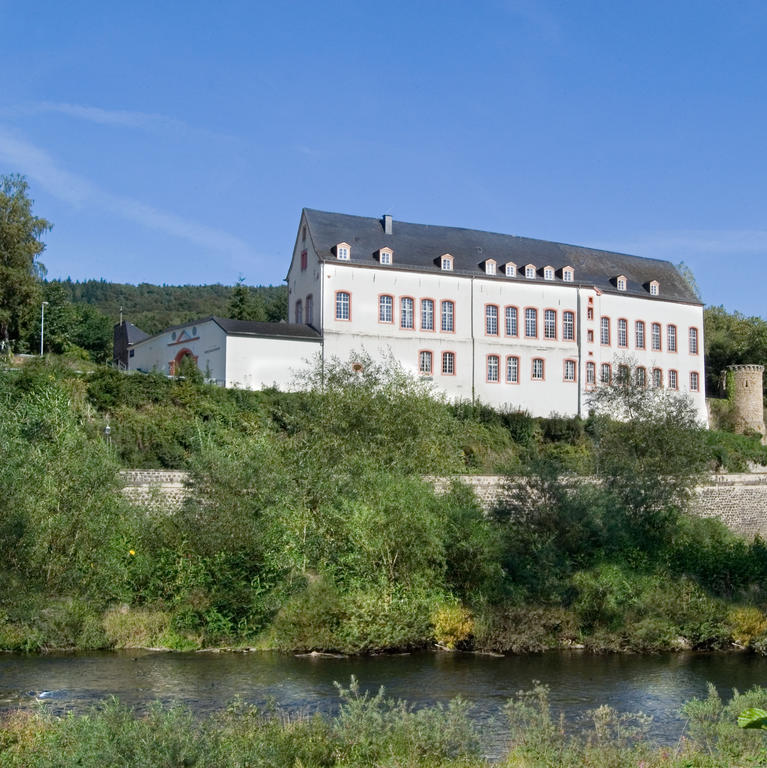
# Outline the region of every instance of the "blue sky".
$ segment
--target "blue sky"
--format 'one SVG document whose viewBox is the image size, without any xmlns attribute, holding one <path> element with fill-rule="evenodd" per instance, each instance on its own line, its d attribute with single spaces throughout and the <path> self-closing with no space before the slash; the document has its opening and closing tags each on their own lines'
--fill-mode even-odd
<svg viewBox="0 0 767 768">
<path fill-rule="evenodd" d="M 36 212 L 55 223 L 44 258 L 50 276 L 164 283 L 233 283 L 243 274 L 249 283 L 280 283 L 285 275 L 302 207 L 490 230 L 629 252 L 689 264 L 708 303 L 765 315 L 761 274 L 767 249 L 767 3 L 747 1 L 654 2 L 521 0 L 350 2 L 45 2 L 1 1 L 0 173 L 21 172 L 29 178 Z"/>
</svg>

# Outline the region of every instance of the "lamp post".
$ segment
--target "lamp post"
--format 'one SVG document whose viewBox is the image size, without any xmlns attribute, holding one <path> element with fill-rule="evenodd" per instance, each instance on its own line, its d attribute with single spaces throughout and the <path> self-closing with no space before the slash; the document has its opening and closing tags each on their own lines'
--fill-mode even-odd
<svg viewBox="0 0 767 768">
<path fill-rule="evenodd" d="M 40 343 L 40 356 L 43 356 L 44 352 L 44 322 L 45 306 L 50 303 L 44 300 L 41 304 L 41 320 Z"/>
</svg>

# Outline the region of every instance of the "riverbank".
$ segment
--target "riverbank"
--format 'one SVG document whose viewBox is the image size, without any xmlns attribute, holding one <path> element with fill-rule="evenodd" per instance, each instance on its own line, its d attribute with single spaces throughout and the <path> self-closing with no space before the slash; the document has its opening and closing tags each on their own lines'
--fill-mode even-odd
<svg viewBox="0 0 767 768">
<path fill-rule="evenodd" d="M 497 655 L 521 655 L 557 650 L 579 650 L 586 653 L 653 653 L 699 651 L 722 651 L 767 654 L 767 617 L 754 606 L 737 606 L 709 597 L 693 583 L 667 585 L 663 601 L 658 593 L 663 584 L 650 582 L 652 587 L 643 594 L 636 592 L 624 598 L 631 606 L 597 620 L 586 584 L 582 585 L 585 608 L 555 606 L 500 604 L 474 613 L 459 604 L 433 606 L 431 612 L 405 602 L 402 615 L 388 616 L 386 606 L 381 606 L 377 620 L 349 613 L 320 621 L 310 613 L 297 628 L 292 615 L 279 617 L 264 631 L 256 635 L 185 631 L 177 629 L 173 612 L 159 608 L 116 606 L 100 614 L 73 599 L 49 601 L 25 622 L 0 621 L 0 651 L 43 653 L 64 651 L 141 649 L 172 651 L 277 651 L 285 653 L 355 656 L 408 652 L 433 648 L 445 653 L 454 650 Z M 363 619 L 365 636 L 354 634 Z M 613 572 L 608 575 L 617 582 L 625 575 Z M 624 580 L 622 587 L 627 590 L 631 584 Z"/>
<path fill-rule="evenodd" d="M 590 418 L 534 420 L 527 415 L 439 401 L 424 381 L 373 363 L 359 376 L 341 361 L 324 369 L 308 392 L 288 394 L 223 391 L 188 382 L 101 372 L 85 381 L 46 363 L 0 374 L 0 648 L 22 651 L 146 647 L 186 650 L 227 646 L 366 655 L 440 646 L 501 654 L 580 646 L 591 652 L 620 651 L 713 650 L 739 645 L 759 651 L 767 646 L 767 545 L 737 536 L 718 521 L 686 514 L 698 480 L 711 460 L 707 437 L 690 402 L 674 392 L 601 386 Z M 121 494 L 119 452 L 96 429 L 95 413 L 122 406 L 142 419 L 137 447 L 165 422 L 153 418 L 155 408 L 194 413 L 194 450 L 190 453 L 191 493 L 177 508 L 152 514 Z M 423 477 L 451 475 L 468 465 L 463 440 L 476 432 L 514 448 L 507 491 L 490 510 L 461 482 L 437 490 Z M 573 457 L 589 454 L 590 475 L 573 474 Z M 628 397 L 634 416 L 629 422 L 612 420 Z"/>
<path fill-rule="evenodd" d="M 584 708 L 580 718 L 560 722 L 548 688 L 541 683 L 516 694 L 483 716 L 499 728 L 492 746 L 482 738 L 485 729 L 471 715 L 470 703 L 456 699 L 444 704 L 415 704 L 363 689 L 353 676 L 348 688 L 337 686 L 333 712 L 298 712 L 278 706 L 249 704 L 240 699 L 222 708 L 202 714 L 181 705 L 152 705 L 136 710 L 113 698 L 82 713 L 59 717 L 44 709 L 33 712 L 18 710 L 0 719 L 0 766 L 32 768 L 75 765 L 90 766 L 118 765 L 128 768 L 150 765 L 183 765 L 215 768 L 234 765 L 366 768 L 405 766 L 412 768 L 479 768 L 494 765 L 533 768 L 546 766 L 618 768 L 633 765 L 679 768 L 720 768 L 761 764 L 767 754 L 762 733 L 737 729 L 736 717 L 743 709 L 767 704 L 767 690 L 755 688 L 724 703 L 712 686 L 706 697 L 690 699 L 681 707 L 685 721 L 674 743 L 658 743 L 656 725 L 647 714 L 621 712 L 606 704 Z"/>
</svg>

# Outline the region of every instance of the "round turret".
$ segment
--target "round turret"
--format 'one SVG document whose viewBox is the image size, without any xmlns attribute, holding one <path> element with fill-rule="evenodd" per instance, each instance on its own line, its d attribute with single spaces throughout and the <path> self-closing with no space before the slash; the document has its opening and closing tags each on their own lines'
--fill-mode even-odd
<svg viewBox="0 0 767 768">
<path fill-rule="evenodd" d="M 753 364 L 729 365 L 726 371 L 726 381 L 727 395 L 733 406 L 733 418 L 735 429 L 739 433 L 750 432 L 758 432 L 764 437 L 766 433 L 764 419 L 763 392 L 763 376 L 764 366 Z"/>
</svg>

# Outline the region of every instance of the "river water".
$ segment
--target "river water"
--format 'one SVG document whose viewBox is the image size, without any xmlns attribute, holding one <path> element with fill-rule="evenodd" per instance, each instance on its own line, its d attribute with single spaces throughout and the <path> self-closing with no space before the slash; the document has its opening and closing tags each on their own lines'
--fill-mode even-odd
<svg viewBox="0 0 767 768">
<path fill-rule="evenodd" d="M 503 706 L 518 690 L 530 688 L 535 679 L 550 686 L 552 707 L 575 725 L 582 712 L 605 703 L 623 712 L 641 711 L 654 717 L 653 736 L 663 743 L 675 743 L 683 732 L 684 722 L 679 715 L 680 704 L 693 697 L 705 697 L 707 681 L 712 682 L 726 699 L 735 687 L 743 691 L 755 685 L 767 686 L 767 658 L 744 654 L 609 655 L 597 656 L 574 651 L 499 658 L 466 654 L 430 653 L 362 658 L 337 658 L 294 656 L 271 653 L 171 653 L 134 651 L 31 656 L 0 654 L 0 711 L 38 706 L 41 701 L 55 712 L 81 711 L 112 695 L 140 709 L 154 701 L 179 702 L 201 714 L 223 708 L 236 697 L 253 704 L 275 704 L 293 711 L 335 713 L 339 701 L 333 681 L 346 685 L 354 674 L 363 688 L 375 691 L 382 685 L 390 696 L 406 699 L 417 706 L 449 701 L 459 695 L 472 705 L 471 715 L 480 727 L 484 749 L 490 755 L 500 754 L 505 742 Z"/>
</svg>

